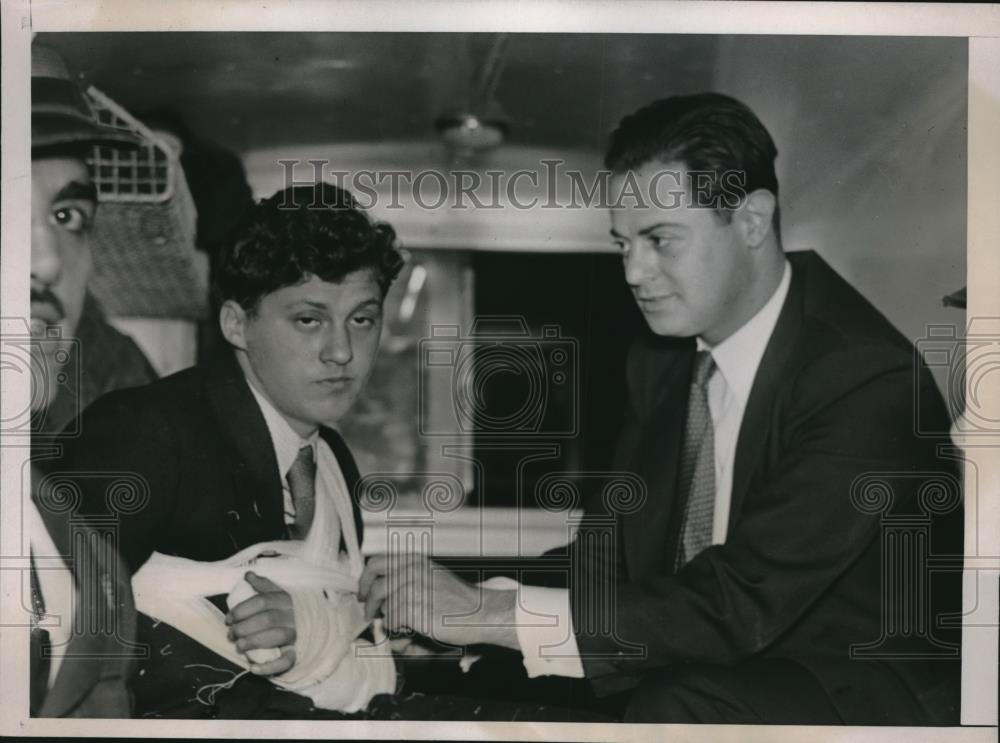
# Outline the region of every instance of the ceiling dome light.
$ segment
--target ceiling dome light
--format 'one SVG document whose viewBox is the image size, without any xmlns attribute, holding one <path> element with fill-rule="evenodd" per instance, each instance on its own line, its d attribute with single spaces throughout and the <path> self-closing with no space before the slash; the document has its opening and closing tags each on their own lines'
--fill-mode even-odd
<svg viewBox="0 0 1000 743">
<path fill-rule="evenodd" d="M 443 140 L 452 147 L 459 150 L 478 152 L 496 148 L 504 142 L 508 132 L 508 127 L 505 121 L 498 117 L 483 118 L 471 113 L 460 113 L 439 118 L 435 124 L 436 129 Z"/>
</svg>

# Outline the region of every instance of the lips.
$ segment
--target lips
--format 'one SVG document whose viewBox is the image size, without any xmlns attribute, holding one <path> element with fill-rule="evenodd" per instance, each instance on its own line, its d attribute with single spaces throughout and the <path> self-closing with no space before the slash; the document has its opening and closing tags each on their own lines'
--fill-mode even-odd
<svg viewBox="0 0 1000 743">
<path fill-rule="evenodd" d="M 64 319 L 65 313 L 61 300 L 49 288 L 45 287 L 33 286 L 30 293 L 31 316 L 33 323 L 37 321 L 49 325 L 55 325 Z"/>
<path fill-rule="evenodd" d="M 31 302 L 31 309 L 30 332 L 33 337 L 37 339 L 50 337 L 50 329 L 58 326 L 64 316 L 59 307 L 47 302 Z"/>
<path fill-rule="evenodd" d="M 50 302 L 41 302 L 31 301 L 31 316 L 33 320 L 39 320 L 49 325 L 53 325 L 59 323 L 64 317 L 60 307 Z"/>
<path fill-rule="evenodd" d="M 345 376 L 336 376 L 318 380 L 318 384 L 337 390 L 342 389 L 349 386 L 353 380 L 353 377 Z"/>
<path fill-rule="evenodd" d="M 641 307 L 653 307 L 662 304 L 677 296 L 671 292 L 670 294 L 657 296 L 636 296 L 637 301 Z"/>
</svg>

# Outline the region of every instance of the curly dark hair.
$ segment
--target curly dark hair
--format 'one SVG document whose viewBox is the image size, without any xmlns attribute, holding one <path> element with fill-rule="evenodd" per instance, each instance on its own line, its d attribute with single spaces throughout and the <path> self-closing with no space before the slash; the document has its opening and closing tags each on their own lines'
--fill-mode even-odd
<svg viewBox="0 0 1000 743">
<path fill-rule="evenodd" d="M 395 231 L 388 224 L 371 220 L 349 192 L 324 181 L 313 185 L 289 187 L 258 203 L 249 209 L 219 252 L 213 270 L 213 296 L 217 307 L 231 298 L 252 315 L 263 297 L 283 287 L 295 285 L 313 276 L 329 282 L 338 282 L 351 272 L 370 269 L 384 296 L 403 266 L 403 259 L 398 249 Z"/>
<path fill-rule="evenodd" d="M 739 172 L 743 178 L 742 189 L 746 194 L 763 188 L 778 197 L 778 182 L 774 166 L 777 149 L 768 131 L 750 108 L 732 97 L 718 93 L 703 93 L 694 95 L 674 96 L 655 101 L 623 119 L 611 136 L 605 159 L 606 168 L 620 174 L 651 162 L 666 163 L 674 161 L 682 163 L 688 171 L 713 174 L 710 194 L 719 216 L 726 223 L 731 217 L 723 191 L 726 173 Z M 778 236 L 779 216 L 777 207 L 772 221 Z"/>
</svg>

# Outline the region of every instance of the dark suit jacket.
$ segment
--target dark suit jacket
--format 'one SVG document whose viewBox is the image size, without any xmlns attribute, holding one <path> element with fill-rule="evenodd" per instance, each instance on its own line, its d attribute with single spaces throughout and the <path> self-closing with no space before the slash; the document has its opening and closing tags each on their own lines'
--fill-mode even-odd
<svg viewBox="0 0 1000 743">
<path fill-rule="evenodd" d="M 49 687 L 50 661 L 44 656 L 49 634 L 33 630 L 30 664 L 32 697 L 31 714 L 38 717 L 118 718 L 131 716 L 131 697 L 128 686 L 137 650 L 135 643 L 136 617 L 130 582 L 131 575 L 113 550 L 108 549 L 99 532 L 82 523 L 70 523 L 68 514 L 60 506 L 59 499 L 44 491 L 33 495 L 41 517 L 51 535 L 71 538 L 69 542 L 56 542 L 57 550 L 66 557 L 67 568 L 72 571 L 77 588 L 77 604 L 74 617 L 64 617 L 62 621 L 71 622 L 72 632 L 58 673 Z M 43 478 L 33 470 L 33 481 L 36 487 Z"/>
<path fill-rule="evenodd" d="M 914 435 L 914 406 L 917 399 L 945 437 L 950 423 L 933 379 L 914 354 L 913 346 L 819 257 L 810 252 L 788 254 L 793 273 L 789 293 L 760 365 L 744 415 L 736 452 L 728 534 L 725 543 L 704 550 L 675 575 L 673 566 L 685 503 L 675 487 L 694 352 L 694 341 L 644 337 L 633 346 L 627 363 L 628 409 L 617 452 L 618 469 L 636 473 L 646 483 L 647 497 L 639 509 L 617 516 L 616 548 L 599 549 L 600 539 L 577 539 L 572 550 L 581 571 L 572 583 L 574 624 L 587 676 L 600 694 L 630 687 L 648 670 L 686 662 L 732 664 L 759 654 L 798 659 L 814 673 L 847 720 L 867 720 L 878 709 L 880 680 L 887 672 L 897 676 L 928 715 L 913 722 L 957 722 L 958 672 L 956 636 L 934 625 L 941 612 L 959 611 L 959 573 L 935 574 L 926 594 L 915 583 L 903 589 L 916 607 L 903 630 L 882 625 L 897 607 L 892 597 L 883 598 L 883 570 L 899 570 L 887 554 L 900 545 L 886 539 L 887 529 L 904 523 L 884 520 L 910 514 L 910 533 L 931 531 L 932 541 L 915 548 L 938 554 L 962 554 L 960 494 L 954 466 L 936 455 L 939 441 Z M 873 513 L 852 500 L 852 492 L 876 495 L 863 478 L 876 473 L 895 494 L 891 512 Z M 924 484 L 942 482 L 953 496 L 942 516 L 921 507 L 916 494 Z M 613 633 L 595 623 L 595 589 L 611 596 Z M 884 658 L 851 659 L 851 647 L 881 641 Z M 897 560 L 926 575 L 915 552 Z M 594 504 L 581 537 L 603 510 Z M 898 573 L 896 586 L 906 583 L 905 573 Z"/>
<path fill-rule="evenodd" d="M 102 395 L 115 390 L 144 385 L 156 379 L 157 375 L 135 341 L 109 324 L 96 300 L 89 292 L 85 298 L 79 325 L 75 335 L 77 343 L 71 346 L 66 368 L 70 371 L 64 384 L 60 384 L 56 396 L 43 414 L 36 415 L 33 420 L 33 434 L 37 444 L 51 443 L 50 436 L 63 440 L 75 434 L 72 425 L 64 435 L 58 436 L 90 403 Z M 79 376 L 74 375 L 73 370 L 79 370 Z"/>
<path fill-rule="evenodd" d="M 232 353 L 227 350 L 212 362 L 183 371 L 144 387 L 110 393 L 89 406 L 81 421 L 82 436 L 67 443 L 65 453 L 56 468 L 75 480 L 82 496 L 81 512 L 91 517 L 110 515 L 117 520 L 119 553 L 132 573 L 155 551 L 201 561 L 219 561 L 254 543 L 285 538 L 281 482 L 271 439 L 262 414 Z M 139 661 L 133 683 L 137 716 L 202 717 L 243 717 L 296 715 L 309 709 L 308 699 L 280 690 L 267 681 L 247 674 L 230 690 L 217 693 L 214 704 L 204 705 L 194 699 L 198 687 L 228 680 L 239 670 L 166 624 L 155 625 L 140 614 L 138 640 L 149 645 L 149 658 Z M 320 434 L 336 456 L 352 494 L 358 479 L 358 471 L 344 440 L 333 429 L 322 428 Z M 362 532 L 360 511 L 354 507 L 359 539 Z"/>
<path fill-rule="evenodd" d="M 41 515 L 79 585 L 80 610 L 74 621 L 74 631 L 67 654 L 50 689 L 47 685 L 47 665 L 34 650 L 31 657 L 34 699 L 31 714 L 44 717 L 128 717 L 130 698 L 125 682 L 132 668 L 135 617 L 129 573 L 113 551 L 104 550 L 96 532 L 84 538 L 85 528 L 79 523 L 70 524 L 73 515 L 51 500 L 51 494 L 33 492 Z M 142 385 L 153 381 L 157 375 L 134 341 L 109 325 L 96 300 L 88 292 L 66 369 L 70 370 L 49 407 L 32 417 L 32 485 L 37 488 L 53 465 L 59 444 L 77 435 L 74 425 L 63 431 L 94 399 L 112 390 Z M 103 610 L 109 597 L 116 610 L 109 613 Z M 72 543 L 59 540 L 73 535 Z"/>
</svg>

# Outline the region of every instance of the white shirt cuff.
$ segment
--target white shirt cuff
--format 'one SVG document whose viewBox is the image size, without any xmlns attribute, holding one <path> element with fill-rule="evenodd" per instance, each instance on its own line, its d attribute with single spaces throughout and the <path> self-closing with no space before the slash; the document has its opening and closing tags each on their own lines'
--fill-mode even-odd
<svg viewBox="0 0 1000 743">
<path fill-rule="evenodd" d="M 515 613 L 516 630 L 528 676 L 532 678 L 542 675 L 556 675 L 582 679 L 584 672 L 574 632 L 568 590 L 533 586 L 521 586 Z"/>
<path fill-rule="evenodd" d="M 523 585 L 509 579 L 492 579 L 482 583 L 484 587 L 497 590 L 518 590 L 518 599 L 515 606 L 515 628 L 526 671 L 530 678 L 546 675 L 554 675 L 576 678 L 585 677 L 573 628 L 569 594 L 569 590 Z"/>
</svg>

